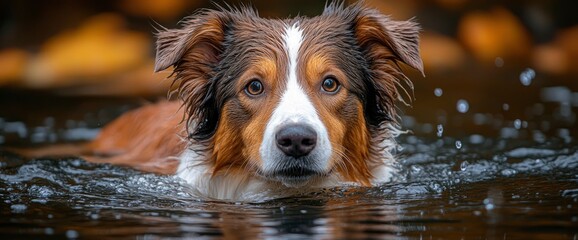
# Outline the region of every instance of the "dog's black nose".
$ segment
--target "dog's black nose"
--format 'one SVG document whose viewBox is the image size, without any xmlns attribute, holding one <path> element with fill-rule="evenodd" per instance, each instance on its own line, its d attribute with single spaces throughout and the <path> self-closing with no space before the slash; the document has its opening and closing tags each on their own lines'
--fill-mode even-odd
<svg viewBox="0 0 578 240">
<path fill-rule="evenodd" d="M 307 155 L 315 148 L 317 139 L 317 135 L 314 129 L 306 125 L 300 124 L 294 125 L 289 125 L 282 128 L 276 133 L 276 137 L 277 147 L 287 155 L 296 158 Z"/>
</svg>

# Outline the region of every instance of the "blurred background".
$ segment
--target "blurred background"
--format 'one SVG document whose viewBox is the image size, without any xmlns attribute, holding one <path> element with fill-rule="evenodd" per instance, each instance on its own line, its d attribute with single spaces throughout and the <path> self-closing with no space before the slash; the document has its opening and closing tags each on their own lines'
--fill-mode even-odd
<svg viewBox="0 0 578 240">
<path fill-rule="evenodd" d="M 418 0 L 367 0 L 368 4 L 397 20 L 416 19 L 423 28 L 421 36 L 421 51 L 425 66 L 426 77 L 408 68 L 408 76 L 415 82 L 413 107 L 402 107 L 404 127 L 419 136 L 435 138 L 448 135 L 458 138 L 487 137 L 528 139 L 539 142 L 550 136 L 570 142 L 577 133 L 575 111 L 578 106 L 578 20 L 573 1 L 514 1 Z M 24 145 L 87 140 L 93 138 L 101 127 L 123 112 L 140 105 L 166 98 L 170 82 L 167 78 L 169 71 L 153 74 L 154 52 L 154 33 L 156 24 L 175 29 L 179 20 L 199 8 L 215 6 L 210 1 L 198 0 L 111 0 L 88 1 L 56 0 L 52 1 L 0 1 L 0 145 Z M 313 16 L 322 13 L 326 0 L 303 0 L 287 1 L 251 0 L 226 2 L 233 5 L 253 5 L 263 17 L 281 18 L 298 15 Z"/>
</svg>

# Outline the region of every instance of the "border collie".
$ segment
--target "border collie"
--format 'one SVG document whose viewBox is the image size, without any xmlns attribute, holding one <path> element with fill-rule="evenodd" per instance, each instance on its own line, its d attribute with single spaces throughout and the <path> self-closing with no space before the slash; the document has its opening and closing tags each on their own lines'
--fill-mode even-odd
<svg viewBox="0 0 578 240">
<path fill-rule="evenodd" d="M 201 198 L 239 201 L 251 201 L 281 197 L 320 188 L 349 184 L 360 186 L 371 186 L 391 180 L 396 164 L 392 151 L 396 147 L 395 137 L 400 133 L 395 104 L 411 95 L 405 89 L 413 85 L 400 69 L 399 62 L 424 73 L 419 51 L 419 25 L 412 21 L 396 21 L 361 3 L 348 6 L 335 2 L 327 5 L 322 14 L 311 18 L 299 17 L 281 20 L 260 18 L 256 11 L 248 8 L 234 9 L 202 10 L 183 20 L 180 28 L 158 30 L 155 72 L 171 68 L 177 101 L 160 102 L 127 113 L 105 127 L 97 138 L 87 146 L 93 156 L 85 156 L 89 161 L 119 164 L 150 172 L 178 175 L 191 185 Z"/>
</svg>

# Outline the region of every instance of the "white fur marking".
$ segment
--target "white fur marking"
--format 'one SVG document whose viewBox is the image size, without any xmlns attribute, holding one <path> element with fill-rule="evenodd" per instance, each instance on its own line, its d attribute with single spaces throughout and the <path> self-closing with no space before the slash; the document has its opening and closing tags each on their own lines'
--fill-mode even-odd
<svg viewBox="0 0 578 240">
<path fill-rule="evenodd" d="M 315 107 L 298 81 L 298 65 L 299 51 L 303 39 L 302 30 L 295 24 L 285 29 L 285 33 L 283 37 L 285 50 L 286 50 L 289 62 L 287 73 L 287 83 L 285 91 L 282 96 L 279 103 L 268 122 L 260 149 L 260 153 L 263 161 L 263 169 L 265 172 L 274 170 L 279 165 L 278 161 L 282 161 L 282 154 L 276 146 L 275 134 L 278 130 L 278 128 L 288 123 L 300 123 L 309 125 L 316 131 L 318 138 L 316 149 L 310 154 L 316 158 L 316 168 L 322 171 L 329 171 L 329 159 L 331 155 L 331 146 L 326 128 L 320 119 L 318 115 Z"/>
</svg>

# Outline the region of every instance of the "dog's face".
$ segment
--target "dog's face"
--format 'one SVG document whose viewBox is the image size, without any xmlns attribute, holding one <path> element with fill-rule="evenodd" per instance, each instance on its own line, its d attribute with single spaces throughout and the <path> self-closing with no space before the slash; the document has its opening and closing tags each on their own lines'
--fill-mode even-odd
<svg viewBox="0 0 578 240">
<path fill-rule="evenodd" d="M 373 10 L 358 4 L 345 8 L 331 3 L 320 17 L 281 20 L 263 19 L 251 10 L 232 11 L 228 10 L 214 11 L 208 10 L 195 15 L 186 21 L 183 29 L 165 30 L 159 33 L 158 38 L 156 71 L 175 66 L 175 80 L 179 85 L 179 95 L 187 108 L 192 139 L 208 145 L 207 161 L 212 164 L 214 173 L 232 174 L 243 172 L 256 175 L 294 187 L 307 184 L 310 180 L 338 173 L 343 179 L 367 185 L 371 178 L 370 161 L 372 152 L 381 150 L 378 141 L 387 135 L 384 125 L 395 120 L 394 101 L 398 98 L 397 85 L 406 79 L 396 63 L 401 61 L 421 71 L 422 65 L 418 51 L 418 26 L 414 23 L 393 21 Z"/>
</svg>

